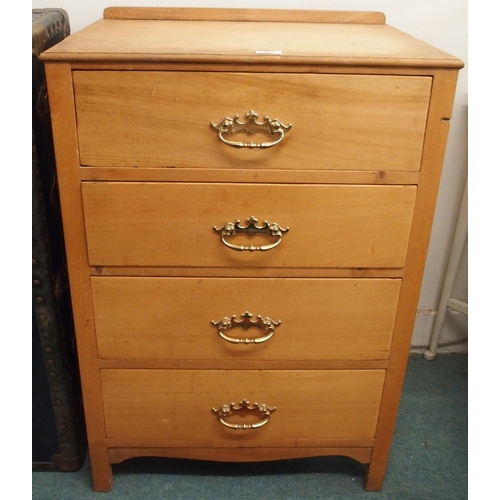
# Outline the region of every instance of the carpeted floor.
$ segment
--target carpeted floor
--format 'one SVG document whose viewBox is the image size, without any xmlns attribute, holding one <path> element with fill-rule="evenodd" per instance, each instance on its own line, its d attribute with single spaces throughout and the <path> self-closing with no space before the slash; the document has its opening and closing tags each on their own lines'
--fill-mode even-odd
<svg viewBox="0 0 500 500">
<path fill-rule="evenodd" d="M 114 487 L 112 493 L 97 493 L 92 490 L 88 458 L 80 471 L 71 473 L 49 472 L 32 472 L 32 500 L 82 500 L 86 499 L 115 500 L 306 500 L 352 500 L 356 499 L 399 500 L 460 500 L 468 498 L 467 398 L 468 358 L 466 354 L 437 355 L 434 361 L 425 361 L 420 354 L 410 357 L 387 474 L 382 492 L 364 492 L 362 483 L 365 467 L 350 459 L 339 457 L 327 457 L 252 464 L 234 464 L 181 460 L 144 458 L 131 460 L 114 466 Z"/>
</svg>

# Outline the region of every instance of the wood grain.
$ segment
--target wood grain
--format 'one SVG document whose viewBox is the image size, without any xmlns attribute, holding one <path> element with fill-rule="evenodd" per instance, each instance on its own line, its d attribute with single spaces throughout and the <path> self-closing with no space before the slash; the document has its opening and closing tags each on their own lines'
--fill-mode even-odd
<svg viewBox="0 0 500 500">
<path fill-rule="evenodd" d="M 244 448 L 240 449 L 230 448 L 172 448 L 109 448 L 110 463 L 120 463 L 127 459 L 140 456 L 151 456 L 220 461 L 250 462 L 323 456 L 347 456 L 361 463 L 369 463 L 372 449 L 368 447 L 353 446 L 345 447 L 307 447 L 276 448 L 272 449 L 266 448 Z"/>
<path fill-rule="evenodd" d="M 309 169 L 305 170 L 263 169 L 249 167 L 243 168 L 221 168 L 217 169 L 209 168 L 157 168 L 143 167 L 139 168 L 129 167 L 105 167 L 101 166 L 93 167 L 80 167 L 80 174 L 81 180 L 99 181 L 147 181 L 170 182 L 206 182 L 263 183 L 326 184 L 338 184 L 413 185 L 418 183 L 419 172 L 369 171 L 319 170 Z"/>
<path fill-rule="evenodd" d="M 114 358 L 106 359 L 100 358 L 98 361 L 100 368 L 137 369 L 181 369 L 194 370 L 198 369 L 215 370 L 221 369 L 228 370 L 236 368 L 240 370 L 254 370 L 258 369 L 277 370 L 289 369 L 294 370 L 329 370 L 386 369 L 388 365 L 388 360 L 317 360 L 313 359 L 289 360 L 275 360 L 247 359 L 235 361 L 229 359 L 223 360 L 201 359 L 182 359 L 178 360 L 125 358 L 121 359 Z"/>
<path fill-rule="evenodd" d="M 81 161 L 84 166 L 160 167 L 172 169 L 187 168 L 244 168 L 301 170 L 348 170 L 419 171 L 431 83 L 431 78 L 385 76 L 317 75 L 168 72 L 96 72 L 76 71 L 74 76 Z M 239 115 L 241 122 L 250 110 L 256 111 L 261 122 L 267 116 L 293 126 L 280 144 L 268 149 L 237 149 L 224 144 L 209 125 Z M 271 138 L 265 134 L 249 134 L 239 133 L 232 140 L 247 142 L 268 142 Z"/>
<path fill-rule="evenodd" d="M 103 19 L 73 34 L 41 55 L 42 60 L 81 62 L 134 62 L 210 64 L 245 64 L 248 68 L 255 64 L 264 64 L 268 66 L 293 65 L 318 65 L 383 68 L 419 67 L 424 68 L 459 68 L 464 65 L 462 61 L 390 26 L 379 24 L 347 24 L 331 23 L 211 21 L 127 20 Z"/>
<path fill-rule="evenodd" d="M 146 455 L 218 460 L 250 461 L 341 454 L 369 464 L 365 481 L 366 490 L 382 489 L 395 425 L 433 217 L 460 60 L 387 25 L 382 13 L 228 9 L 115 8 L 106 9 L 103 19 L 74 34 L 42 54 L 47 73 L 65 237 L 94 488 L 102 492 L 112 489 L 111 463 Z M 282 143 L 267 150 L 236 150 L 222 143 L 208 124 L 251 111 L 293 124 Z M 252 216 L 290 228 L 279 245 L 268 252 L 235 252 L 226 247 L 212 228 Z M 271 340 L 261 345 L 237 346 L 223 342 L 211 321 L 248 311 L 282 320 Z M 278 407 L 264 426 L 248 432 L 224 428 L 211 408 L 245 399 Z M 234 243 L 260 245 L 270 238 L 240 236 Z M 260 419 L 252 411 L 227 417 L 247 423 Z"/>
<path fill-rule="evenodd" d="M 122 443 L 128 440 L 172 440 L 176 447 L 180 441 L 189 446 L 209 447 L 220 442 L 237 443 L 239 447 L 256 447 L 261 442 L 270 441 L 312 439 L 318 442 L 331 439 L 361 439 L 374 437 L 385 371 L 298 371 L 282 370 L 278 371 L 168 370 L 119 370 L 101 369 L 106 419 L 106 430 L 108 439 L 120 438 Z M 212 407 L 220 408 L 221 404 L 239 403 L 242 399 L 276 407 L 269 420 L 263 427 L 245 432 L 229 429 L 221 424 Z M 257 422 L 263 419 L 248 412 L 236 412 L 227 420 L 238 424 Z"/>
<path fill-rule="evenodd" d="M 401 293 L 401 300 L 397 315 L 388 371 L 382 402 L 377 432 L 378 438 L 373 451 L 372 460 L 368 469 L 365 484 L 366 490 L 378 490 L 382 489 L 402 390 L 418 303 L 421 284 L 432 225 L 439 184 L 439 180 L 443 163 L 457 77 L 457 72 L 442 72 L 434 80 L 429 119 L 428 131 L 424 147 L 421 177 L 419 185 L 414 218 L 409 245 L 411 249 L 405 269 Z"/>
<path fill-rule="evenodd" d="M 404 266 L 416 188 L 401 186 L 332 186 L 177 183 L 96 183 L 86 182 L 82 184 L 90 265 L 129 266 L 247 267 L 309 267 L 366 267 L 379 268 Z M 290 228 L 276 248 L 265 252 L 237 252 L 226 247 L 212 227 L 221 227 L 227 222 L 243 221 L 252 215 L 258 218 L 261 225 L 264 220 Z M 261 245 L 275 240 L 270 238 L 246 237 L 233 238 L 241 245 Z"/>
<path fill-rule="evenodd" d="M 92 277 L 92 286 L 99 358 L 147 359 L 228 360 L 236 361 L 256 359 L 263 360 L 370 360 L 387 359 L 392 336 L 392 330 L 399 296 L 400 280 L 257 279 L 145 278 L 118 278 Z M 223 339 L 212 322 L 235 315 L 238 321 L 245 311 L 251 311 L 256 322 L 258 316 L 269 317 L 281 322 L 270 339 L 261 344 L 235 345 Z M 268 333 L 256 326 L 246 330 L 237 327 L 223 333 L 229 337 L 255 339 Z"/>
<path fill-rule="evenodd" d="M 57 174 L 60 197 L 72 306 L 84 405 L 88 444 L 95 490 L 108 491 L 112 489 L 112 476 L 105 443 L 104 418 L 93 316 L 93 311 L 87 253 L 79 175 L 79 161 L 71 70 L 68 64 L 47 64 L 45 68 L 49 93 L 53 135 L 57 167 Z"/>
<path fill-rule="evenodd" d="M 90 268 L 90 274 L 94 276 L 118 276 L 157 277 L 165 276 L 170 277 L 262 277 L 267 278 L 271 277 L 278 278 L 400 278 L 403 274 L 403 268 L 387 268 L 377 269 L 355 268 L 275 268 L 272 267 L 258 268 L 227 267 L 223 268 L 197 268 L 175 267 L 126 267 L 114 266 L 110 267 L 96 266 Z"/>
<path fill-rule="evenodd" d="M 239 9 L 198 8 L 132 7 L 107 7 L 103 13 L 103 19 L 140 20 L 175 20 L 224 21 L 279 22 L 334 23 L 365 24 L 385 24 L 385 15 L 379 12 L 359 11 L 303 10 L 271 9 Z"/>
</svg>

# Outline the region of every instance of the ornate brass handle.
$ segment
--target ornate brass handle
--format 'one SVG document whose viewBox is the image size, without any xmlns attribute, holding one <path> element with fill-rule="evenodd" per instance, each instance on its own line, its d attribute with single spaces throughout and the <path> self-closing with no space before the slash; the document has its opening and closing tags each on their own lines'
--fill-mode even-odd
<svg viewBox="0 0 500 500">
<path fill-rule="evenodd" d="M 257 344 L 262 343 L 268 340 L 273 336 L 275 327 L 280 325 L 281 321 L 276 321 L 269 317 L 257 316 L 257 320 L 252 320 L 252 314 L 247 311 L 241 315 L 242 320 L 236 320 L 236 316 L 234 314 L 231 318 L 225 317 L 218 321 L 212 320 L 212 324 L 218 327 L 218 332 L 221 337 L 228 342 L 236 344 Z M 242 327 L 245 329 L 256 327 L 265 330 L 266 334 L 264 336 L 252 339 L 246 338 L 241 339 L 228 336 L 224 333 L 235 327 Z"/>
<path fill-rule="evenodd" d="M 211 121 L 210 125 L 214 130 L 218 131 L 218 136 L 220 140 L 231 147 L 242 148 L 268 148 L 276 145 L 282 141 L 286 131 L 291 130 L 292 124 L 286 125 L 282 124 L 279 119 L 270 119 L 266 115 L 263 122 L 257 122 L 258 115 L 251 109 L 245 116 L 247 122 L 242 122 L 238 121 L 239 115 L 235 115 L 234 118 L 224 118 L 218 125 Z M 243 142 L 238 142 L 227 140 L 223 134 L 232 134 L 243 130 L 251 135 L 258 131 L 263 132 L 271 136 L 278 136 L 275 140 L 270 142 L 256 143 L 251 142 L 247 143 Z"/>
<path fill-rule="evenodd" d="M 271 412 L 275 411 L 277 407 L 271 407 L 264 404 L 255 403 L 251 404 L 245 399 L 237 404 L 233 403 L 227 404 L 223 404 L 220 409 L 212 408 L 212 411 L 218 414 L 219 421 L 226 427 L 237 430 L 243 430 L 256 429 L 261 427 L 269 421 Z M 252 411 L 256 410 L 264 419 L 262 421 L 252 424 L 231 424 L 224 419 L 233 414 L 233 411 L 238 411 L 243 409 L 247 409 Z"/>
<path fill-rule="evenodd" d="M 282 228 L 276 223 L 269 224 L 266 220 L 263 226 L 257 226 L 258 219 L 252 216 L 246 220 L 248 226 L 241 226 L 239 220 L 237 220 L 233 223 L 227 222 L 220 228 L 214 226 L 214 230 L 220 234 L 222 242 L 230 249 L 238 251 L 268 251 L 280 244 L 283 234 L 289 231 L 289 228 Z M 263 234 L 267 236 L 275 237 L 278 239 L 273 243 L 260 246 L 248 246 L 236 245 L 229 242 L 225 238 L 237 235 L 242 233 L 252 236 L 256 234 Z"/>
</svg>

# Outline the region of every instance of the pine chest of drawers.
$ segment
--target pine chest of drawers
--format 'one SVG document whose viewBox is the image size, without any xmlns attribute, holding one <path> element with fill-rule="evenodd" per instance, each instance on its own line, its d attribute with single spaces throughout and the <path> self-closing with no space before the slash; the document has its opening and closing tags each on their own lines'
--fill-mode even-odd
<svg viewBox="0 0 500 500">
<path fill-rule="evenodd" d="M 109 8 L 102 19 L 44 53 L 48 83 L 94 489 L 104 491 L 112 488 L 111 465 L 131 457 L 148 455 L 234 461 L 270 460 L 321 455 L 346 455 L 368 465 L 364 488 L 374 491 L 382 487 L 406 365 L 460 61 L 385 25 L 383 14 L 309 11 Z"/>
</svg>

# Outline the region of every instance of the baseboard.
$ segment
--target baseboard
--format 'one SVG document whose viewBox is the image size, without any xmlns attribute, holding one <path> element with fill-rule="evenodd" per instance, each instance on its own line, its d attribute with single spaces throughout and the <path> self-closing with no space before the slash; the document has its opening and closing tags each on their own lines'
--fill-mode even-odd
<svg viewBox="0 0 500 500">
<path fill-rule="evenodd" d="M 437 352 L 440 353 L 468 353 L 468 345 L 467 341 L 468 335 L 468 316 L 457 311 L 448 309 L 441 332 Z M 428 347 L 430 342 L 432 330 L 436 319 L 437 312 L 429 309 L 422 309 L 417 312 L 415 325 L 412 338 L 411 349 L 411 353 L 423 353 Z"/>
</svg>

